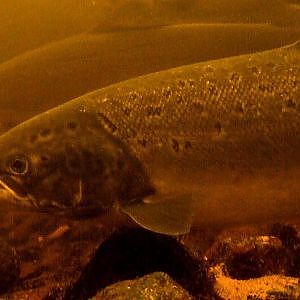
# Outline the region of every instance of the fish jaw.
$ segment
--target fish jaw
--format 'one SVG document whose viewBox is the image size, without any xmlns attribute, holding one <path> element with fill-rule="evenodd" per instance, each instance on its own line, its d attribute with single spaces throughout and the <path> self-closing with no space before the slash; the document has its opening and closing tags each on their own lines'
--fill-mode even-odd
<svg viewBox="0 0 300 300">
<path fill-rule="evenodd" d="M 30 207 L 38 207 L 37 202 L 33 196 L 26 191 L 14 176 L 3 175 L 1 176 L 0 177 L 0 186 L 7 192 L 11 195 L 13 200 L 15 204 Z"/>
</svg>

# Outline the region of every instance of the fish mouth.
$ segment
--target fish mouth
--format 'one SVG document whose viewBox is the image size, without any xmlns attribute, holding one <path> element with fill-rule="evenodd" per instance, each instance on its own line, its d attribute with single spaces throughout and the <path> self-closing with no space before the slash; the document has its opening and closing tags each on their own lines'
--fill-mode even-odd
<svg viewBox="0 0 300 300">
<path fill-rule="evenodd" d="M 32 206 L 37 207 L 36 202 L 33 196 L 28 193 L 16 179 L 12 177 L 14 176 L 2 175 L 0 177 L 0 187 L 1 187 L 12 195 L 14 200 L 15 200 L 15 204 L 27 206 Z"/>
</svg>

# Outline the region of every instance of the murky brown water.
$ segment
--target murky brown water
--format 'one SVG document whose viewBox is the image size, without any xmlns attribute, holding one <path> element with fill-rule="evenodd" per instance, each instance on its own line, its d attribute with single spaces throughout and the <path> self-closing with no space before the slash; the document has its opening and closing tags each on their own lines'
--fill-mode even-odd
<svg viewBox="0 0 300 300">
<path fill-rule="evenodd" d="M 300 1 L 269 0 L 265 1 L 255 0 L 96 0 L 12 0 L 0 2 L 0 134 L 41 112 L 91 91 L 137 76 L 193 63 L 270 49 L 290 44 L 300 39 Z M 174 246 L 172 240 L 145 235 L 132 245 L 146 267 L 142 273 L 135 268 L 140 268 L 140 262 L 133 263 L 131 268 L 127 267 L 124 272 L 115 265 L 105 273 L 92 271 L 105 263 L 97 256 L 105 254 L 108 262 L 110 258 L 107 253 L 111 251 L 115 255 L 110 259 L 119 259 L 124 265 L 130 252 L 126 247 L 122 248 L 125 254 L 121 258 L 117 255 L 120 244 L 110 237 L 121 225 L 136 226 L 124 216 L 81 217 L 53 215 L 16 207 L 3 201 L 0 206 L 0 238 L 5 249 L 0 270 L 0 291 L 12 299 L 74 299 L 86 299 L 101 288 L 120 280 L 133 278 L 144 273 L 161 270 L 169 273 L 194 296 L 218 293 L 210 285 L 210 278 L 206 272 L 207 263 L 204 257 L 208 256 L 211 265 L 224 262 L 232 268 L 231 262 L 240 259 L 244 267 L 236 267 L 237 279 L 248 279 L 251 273 L 258 277 L 266 275 L 270 272 L 299 278 L 300 258 L 299 220 L 287 220 L 295 231 L 292 237 L 271 230 L 267 225 L 257 228 L 247 227 L 219 234 L 219 227 L 207 231 L 195 230 Z M 253 229 L 256 236 L 278 236 L 280 245 L 269 244 L 258 253 L 252 254 L 256 246 L 241 247 L 242 240 L 229 247 L 228 239 L 238 240 L 240 235 L 252 241 Z M 156 255 L 147 260 L 148 252 L 140 244 L 151 242 L 166 255 L 173 249 L 169 264 L 161 262 Z M 273 259 L 262 266 L 258 263 L 255 271 L 247 265 L 249 258 L 260 256 L 266 261 L 266 252 L 271 253 Z M 293 240 L 293 246 L 285 244 L 282 234 Z M 94 273 L 99 277 L 99 285 L 90 279 Z M 196 275 L 201 277 L 202 283 L 191 281 Z M 179 270 L 172 268 L 176 261 L 180 261 Z M 136 232 L 129 233 L 128 238 L 136 239 Z M 12 197 L 2 191 L 3 199 Z M 92 286 L 93 293 L 84 290 Z M 217 236 L 217 242 L 211 247 Z"/>
</svg>

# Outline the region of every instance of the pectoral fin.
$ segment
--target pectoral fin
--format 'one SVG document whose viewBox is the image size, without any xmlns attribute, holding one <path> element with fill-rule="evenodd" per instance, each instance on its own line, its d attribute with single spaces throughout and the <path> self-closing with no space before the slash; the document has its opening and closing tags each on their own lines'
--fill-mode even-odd
<svg viewBox="0 0 300 300">
<path fill-rule="evenodd" d="M 193 220 L 195 204 L 191 195 L 181 195 L 162 201 L 155 201 L 149 202 L 143 201 L 125 206 L 121 206 L 122 211 L 128 215 L 138 224 L 142 227 L 155 232 L 170 235 L 179 235 L 189 233 Z M 152 198 L 156 196 L 151 196 Z"/>
</svg>

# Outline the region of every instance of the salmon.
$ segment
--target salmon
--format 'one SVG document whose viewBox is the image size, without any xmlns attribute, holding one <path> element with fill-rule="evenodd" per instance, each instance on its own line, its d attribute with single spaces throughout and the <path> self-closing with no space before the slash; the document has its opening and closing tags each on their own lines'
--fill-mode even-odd
<svg viewBox="0 0 300 300">
<path fill-rule="evenodd" d="M 13 128 L 0 137 L 0 171 L 1 185 L 12 194 L 18 204 L 53 211 L 76 210 L 90 208 L 105 211 L 115 209 L 128 215 L 139 225 L 155 232 L 172 235 L 185 234 L 194 226 L 205 224 L 227 224 L 240 222 L 277 221 L 287 218 L 300 218 L 300 87 L 300 43 L 291 45 L 272 50 L 188 65 L 139 77 L 103 88 L 75 99 L 39 115 Z"/>
</svg>

